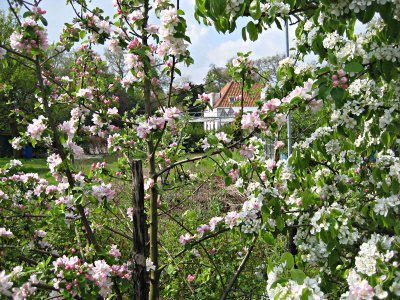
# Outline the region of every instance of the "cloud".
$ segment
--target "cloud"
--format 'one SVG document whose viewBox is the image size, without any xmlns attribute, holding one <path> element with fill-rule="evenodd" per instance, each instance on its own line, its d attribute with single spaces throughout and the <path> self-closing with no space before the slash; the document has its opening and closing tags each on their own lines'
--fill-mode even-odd
<svg viewBox="0 0 400 300">
<path fill-rule="evenodd" d="M 207 36 L 209 32 L 209 28 L 202 26 L 197 25 L 199 24 L 190 24 L 188 29 L 187 31 L 187 35 L 190 37 L 191 41 L 191 48 L 193 48 L 199 46 L 205 42 L 207 38 Z"/>
<path fill-rule="evenodd" d="M 182 68 L 183 75 L 188 76 L 196 83 L 202 83 L 212 63 L 218 66 L 225 66 L 228 60 L 237 55 L 237 52 L 245 52 L 252 51 L 251 59 L 256 59 L 277 54 L 283 54 L 286 50 L 286 41 L 285 32 L 275 27 L 270 28 L 259 35 L 257 41 L 253 42 L 249 40 L 243 41 L 239 29 L 232 34 L 228 35 L 218 34 L 211 28 L 198 25 L 196 26 L 192 25 L 189 31 L 189 35 L 193 40 L 193 45 L 189 47 L 195 62 L 190 68 Z M 295 28 L 290 28 L 289 35 L 292 40 L 294 37 Z"/>
</svg>

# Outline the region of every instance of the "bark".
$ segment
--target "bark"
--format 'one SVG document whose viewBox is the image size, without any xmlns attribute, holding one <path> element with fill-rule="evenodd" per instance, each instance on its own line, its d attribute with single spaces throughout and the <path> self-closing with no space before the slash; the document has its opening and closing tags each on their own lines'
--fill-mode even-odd
<svg viewBox="0 0 400 300">
<path fill-rule="evenodd" d="M 159 282 L 158 259 L 158 207 L 157 203 L 158 193 L 155 186 L 149 190 L 150 198 L 150 226 L 149 230 L 150 258 L 153 263 L 156 267 L 156 269 L 150 272 L 150 283 L 149 298 L 152 300 L 159 299 Z M 152 115 L 151 102 L 151 82 L 149 78 L 149 67 L 146 62 L 144 65 L 144 72 L 146 76 L 144 80 L 144 93 L 145 111 L 148 118 Z M 155 147 L 153 142 L 150 138 L 147 142 L 147 157 L 149 165 L 149 169 L 148 178 L 157 182 L 155 159 Z M 148 45 L 148 39 L 145 28 L 146 28 L 148 23 L 150 6 L 148 0 L 144 1 L 144 16 L 142 28 L 143 30 L 142 41 L 143 45 Z"/>
<path fill-rule="evenodd" d="M 144 208 L 144 184 L 142 166 L 141 160 L 134 160 L 131 165 L 132 171 L 132 196 L 133 218 L 133 254 L 135 265 L 135 275 L 134 280 L 135 300 L 144 300 L 148 299 L 148 290 L 146 266 L 146 259 L 147 255 L 146 246 L 146 233 L 147 229 L 146 220 L 146 216 Z"/>
</svg>

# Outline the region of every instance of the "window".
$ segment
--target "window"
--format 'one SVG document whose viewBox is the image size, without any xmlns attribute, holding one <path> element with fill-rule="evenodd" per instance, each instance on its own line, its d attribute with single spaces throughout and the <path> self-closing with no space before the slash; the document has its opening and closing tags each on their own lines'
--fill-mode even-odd
<svg viewBox="0 0 400 300">
<path fill-rule="evenodd" d="M 234 96 L 230 96 L 229 99 L 229 100 L 230 103 L 234 103 L 235 101 L 235 97 Z"/>
</svg>

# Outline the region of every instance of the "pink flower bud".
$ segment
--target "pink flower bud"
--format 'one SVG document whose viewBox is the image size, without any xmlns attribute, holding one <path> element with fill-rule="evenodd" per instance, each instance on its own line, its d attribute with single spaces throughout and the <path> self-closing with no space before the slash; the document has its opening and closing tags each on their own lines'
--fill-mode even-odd
<svg viewBox="0 0 400 300">
<path fill-rule="evenodd" d="M 344 77 L 346 74 L 346 72 L 342 69 L 341 68 L 338 72 L 339 77 Z"/>
<path fill-rule="evenodd" d="M 187 277 L 187 281 L 190 283 L 191 283 L 196 279 L 196 275 L 191 275 L 190 273 Z"/>
<path fill-rule="evenodd" d="M 332 75 L 332 79 L 333 81 L 337 81 L 338 80 L 338 76 L 335 74 L 336 75 Z"/>
</svg>

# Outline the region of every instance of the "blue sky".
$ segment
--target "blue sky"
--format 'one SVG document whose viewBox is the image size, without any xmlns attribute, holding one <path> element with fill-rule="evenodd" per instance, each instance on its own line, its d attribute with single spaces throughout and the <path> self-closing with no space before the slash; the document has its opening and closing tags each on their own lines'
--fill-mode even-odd
<svg viewBox="0 0 400 300">
<path fill-rule="evenodd" d="M 273 28 L 261 34 L 256 42 L 248 41 L 244 42 L 241 37 L 241 29 L 246 23 L 244 19 L 238 26 L 238 30 L 231 34 L 220 34 L 212 27 L 207 27 L 197 22 L 194 18 L 194 6 L 195 0 L 185 0 L 181 1 L 181 8 L 185 11 L 188 25 L 188 35 L 191 39 L 192 43 L 189 48 L 195 63 L 188 68 L 181 66 L 182 75 L 189 78 L 192 82 L 201 83 L 206 75 L 210 65 L 224 66 L 229 58 L 232 58 L 238 52 L 243 52 L 252 51 L 254 59 L 285 52 L 285 37 L 284 32 L 276 28 Z M 46 18 L 49 24 L 48 28 L 49 38 L 52 41 L 56 41 L 64 23 L 72 20 L 74 16 L 73 10 L 65 4 L 66 0 L 43 0 L 41 7 L 47 10 Z M 92 5 L 101 7 L 107 15 L 111 16 L 116 12 L 112 4 L 112 0 L 92 0 Z M 294 38 L 294 29 L 290 29 L 290 39 Z M 1 1 L 0 8 L 6 7 L 6 1 Z"/>
</svg>

